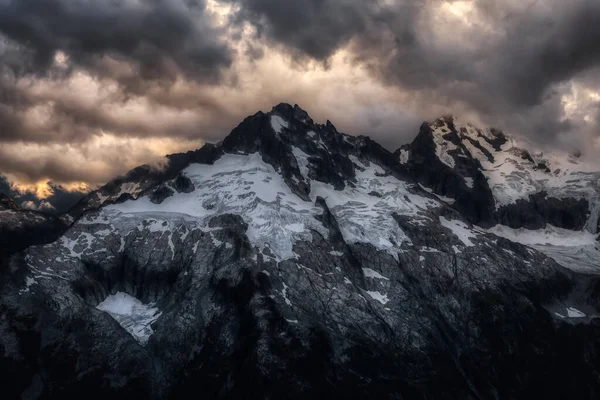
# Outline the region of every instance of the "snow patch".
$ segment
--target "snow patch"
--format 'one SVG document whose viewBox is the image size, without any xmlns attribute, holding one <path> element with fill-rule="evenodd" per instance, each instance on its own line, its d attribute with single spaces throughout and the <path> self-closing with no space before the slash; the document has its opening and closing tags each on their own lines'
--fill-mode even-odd
<svg viewBox="0 0 600 400">
<path fill-rule="evenodd" d="M 457 146 L 451 142 L 444 139 L 443 135 L 450 132 L 446 125 L 434 128 L 433 133 L 434 142 L 436 147 L 436 154 L 439 160 L 454 170 L 455 165 L 455 161 L 453 157 L 448 152 L 457 150 Z"/>
<path fill-rule="evenodd" d="M 292 307 L 292 303 L 291 302 L 287 296 L 287 289 L 289 288 L 284 281 L 283 284 L 283 289 L 281 293 L 283 298 L 284 298 L 285 303 L 289 306 Z"/>
<path fill-rule="evenodd" d="M 287 121 L 286 121 L 281 117 L 277 115 L 271 115 L 270 121 L 273 129 L 277 134 L 281 134 L 283 128 L 289 128 L 289 125 Z"/>
<path fill-rule="evenodd" d="M 566 315 L 556 312 L 554 314 L 559 317 L 562 318 L 583 318 L 587 317 L 587 315 L 573 307 L 567 307 L 566 310 Z"/>
<path fill-rule="evenodd" d="M 476 238 L 477 234 L 467 226 L 464 222 L 457 220 L 449 220 L 442 216 L 440 216 L 439 219 L 441 224 L 445 227 L 451 230 L 453 234 L 457 236 L 459 239 L 465 246 L 469 247 L 476 246 L 470 239 Z"/>
<path fill-rule="evenodd" d="M 369 296 L 375 300 L 379 301 L 380 303 L 384 305 L 388 303 L 390 301 L 389 300 L 386 294 L 381 294 L 380 292 L 376 291 L 367 291 L 367 294 L 369 294 Z"/>
<path fill-rule="evenodd" d="M 456 200 L 455 199 L 440 195 L 434 193 L 435 196 L 439 198 L 439 199 L 445 203 L 450 204 L 448 205 L 452 205 L 454 204 Z"/>
<path fill-rule="evenodd" d="M 568 307 L 570 308 L 567 308 L 567 316 L 571 318 L 579 318 L 586 317 L 586 314 L 585 314 L 578 310 L 572 307 Z"/>
<path fill-rule="evenodd" d="M 531 230 L 523 228 L 517 229 L 512 228 L 502 225 L 497 225 L 491 228 L 485 230 L 485 231 L 518 243 L 526 245 L 543 245 L 566 246 L 579 246 L 592 245 L 596 243 L 596 235 L 585 231 L 574 231 L 556 227 L 548 224 L 545 229 Z"/>
<path fill-rule="evenodd" d="M 405 164 L 408 162 L 410 153 L 409 152 L 408 150 L 401 149 L 399 155 L 399 160 L 400 164 Z"/>
<path fill-rule="evenodd" d="M 300 149 L 294 146 L 292 148 L 292 152 L 297 162 L 301 175 L 306 179 L 308 178 L 309 170 L 308 166 L 309 164 L 309 155 Z"/>
<path fill-rule="evenodd" d="M 390 280 L 386 277 L 385 277 L 376 271 L 372 269 L 368 268 L 363 268 L 363 272 L 365 277 L 370 278 L 381 279 L 386 280 Z"/>
<path fill-rule="evenodd" d="M 96 308 L 107 313 L 113 318 L 139 343 L 143 346 L 147 344 L 149 337 L 154 333 L 151 326 L 162 314 L 157 307 L 154 306 L 154 303 L 144 304 L 136 298 L 126 293 L 118 292 L 116 294 L 108 296 L 104 301 L 99 304 Z"/>
</svg>

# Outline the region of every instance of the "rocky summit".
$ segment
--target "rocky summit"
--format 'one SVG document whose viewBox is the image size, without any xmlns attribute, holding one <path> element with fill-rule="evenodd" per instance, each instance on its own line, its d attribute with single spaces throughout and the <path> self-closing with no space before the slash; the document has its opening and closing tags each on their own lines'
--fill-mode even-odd
<svg viewBox="0 0 600 400">
<path fill-rule="evenodd" d="M 524 150 L 515 140 L 495 129 L 480 129 L 448 116 L 422 126 L 413 142 L 392 153 L 365 136 L 350 136 L 338 131 L 332 123 L 316 124 L 301 107 L 282 104 L 247 118 L 222 141 L 187 153 L 168 156 L 168 165 L 161 171 L 144 165 L 91 193 L 60 218 L 17 208 L 9 199 L 0 199 L 0 371 L 3 399 L 178 399 L 182 398 L 281 399 L 355 398 L 366 399 L 597 399 L 600 392 L 600 245 L 597 239 L 600 207 L 600 175 L 577 155 L 545 155 Z"/>
</svg>

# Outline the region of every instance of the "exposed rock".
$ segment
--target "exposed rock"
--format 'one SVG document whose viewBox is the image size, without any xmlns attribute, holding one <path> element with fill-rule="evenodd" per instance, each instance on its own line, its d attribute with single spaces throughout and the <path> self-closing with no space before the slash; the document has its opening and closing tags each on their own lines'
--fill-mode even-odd
<svg viewBox="0 0 600 400">
<path fill-rule="evenodd" d="M 57 239 L 66 227 L 56 216 L 37 211 L 14 208 L 14 204 L 7 202 L 9 208 L 5 209 L 0 209 L 0 269 L 2 269 L 8 261 L 8 257 L 12 254 L 16 253 L 32 245 L 48 243 Z"/>
<path fill-rule="evenodd" d="M 152 193 L 149 197 L 151 202 L 155 204 L 161 204 L 165 199 L 174 195 L 174 191 L 168 187 L 164 186 L 161 186 Z"/>
<path fill-rule="evenodd" d="M 0 210 L 9 210 L 18 211 L 21 209 L 20 208 L 13 199 L 6 195 L 2 193 L 0 193 Z"/>
<path fill-rule="evenodd" d="M 541 192 L 530 196 L 528 201 L 518 199 L 515 204 L 504 206 L 500 208 L 496 214 L 498 219 L 498 223 L 514 228 L 524 228 L 532 230 L 543 228 L 548 224 L 572 230 L 580 230 L 584 228 L 589 216 L 589 205 L 586 199 L 563 198 L 561 199 L 547 197 L 547 193 Z"/>
<path fill-rule="evenodd" d="M 191 180 L 187 177 L 182 175 L 178 175 L 176 179 L 174 181 L 174 186 L 176 190 L 180 193 L 189 193 L 194 192 L 195 188 Z"/>
</svg>

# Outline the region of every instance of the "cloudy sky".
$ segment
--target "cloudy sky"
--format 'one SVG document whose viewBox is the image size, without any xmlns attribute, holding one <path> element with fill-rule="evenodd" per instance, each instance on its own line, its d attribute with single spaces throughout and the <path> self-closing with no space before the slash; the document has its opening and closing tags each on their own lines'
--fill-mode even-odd
<svg viewBox="0 0 600 400">
<path fill-rule="evenodd" d="M 7 178 L 0 183 L 48 197 L 56 191 L 82 190 L 99 185 L 139 164 L 155 162 L 168 153 L 190 150 L 223 137 L 244 117 L 282 102 L 299 103 L 316 121 L 332 120 L 339 129 L 352 134 L 368 134 L 392 149 L 414 138 L 421 121 L 452 113 L 480 125 L 493 125 L 547 149 L 583 148 L 590 152 L 598 151 L 598 123 L 600 119 L 600 4 L 598 0 L 177 0 L 0 0 L 0 173 Z"/>
</svg>

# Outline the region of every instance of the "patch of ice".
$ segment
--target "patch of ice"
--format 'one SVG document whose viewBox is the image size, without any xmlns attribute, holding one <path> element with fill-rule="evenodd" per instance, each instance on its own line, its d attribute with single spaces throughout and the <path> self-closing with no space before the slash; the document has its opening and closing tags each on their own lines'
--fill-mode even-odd
<svg viewBox="0 0 600 400">
<path fill-rule="evenodd" d="M 585 314 L 578 310 L 572 307 L 568 307 L 567 310 L 567 316 L 571 318 L 581 318 L 586 317 L 586 314 Z"/>
<path fill-rule="evenodd" d="M 311 200 L 319 196 L 324 198 L 339 224 L 342 235 L 347 243 L 369 243 L 379 250 L 384 251 L 396 258 L 398 247 L 408 239 L 391 215 L 395 212 L 399 214 L 413 216 L 416 220 L 420 218 L 419 213 L 422 209 L 438 207 L 439 203 L 434 200 L 413 194 L 408 190 L 406 182 L 400 181 L 391 176 L 384 176 L 384 170 L 379 166 L 372 163 L 368 166 L 364 165 L 355 157 L 350 156 L 351 160 L 359 167 L 356 171 L 356 182 L 355 187 L 346 186 L 342 191 L 335 190 L 331 185 L 316 181 L 311 182 Z M 381 197 L 372 196 L 368 194 L 373 191 L 379 193 Z"/>
<path fill-rule="evenodd" d="M 154 333 L 151 326 L 162 314 L 156 306 L 152 303 L 148 304 L 144 304 L 136 298 L 126 293 L 118 292 L 108 297 L 96 307 L 98 310 L 106 312 L 113 318 L 139 343 L 143 346 L 147 344 L 149 337 Z"/>
<path fill-rule="evenodd" d="M 386 277 L 385 277 L 376 271 L 372 269 L 368 268 L 363 268 L 363 272 L 365 277 L 370 278 L 381 279 L 386 280 L 390 280 Z"/>
<path fill-rule="evenodd" d="M 170 233 L 168 237 L 168 244 L 171 251 L 172 257 L 173 260 L 175 256 L 175 247 L 174 243 L 172 239 L 173 239 L 173 233 Z"/>
<path fill-rule="evenodd" d="M 37 281 L 32 277 L 26 277 L 25 285 L 25 289 L 21 289 L 19 292 L 19 294 L 28 293 L 32 285 L 37 284 Z"/>
<path fill-rule="evenodd" d="M 376 291 L 367 291 L 367 295 L 368 293 L 372 299 L 379 301 L 379 302 L 384 305 L 388 303 L 390 301 L 389 300 L 386 294 L 381 294 L 380 292 Z"/>
<path fill-rule="evenodd" d="M 286 224 L 285 229 L 290 230 L 288 231 L 299 233 L 304 232 L 305 228 L 303 223 L 294 223 L 290 224 Z"/>
<path fill-rule="evenodd" d="M 592 245 L 596 243 L 596 235 L 585 231 L 575 231 L 559 228 L 548 224 L 546 228 L 535 230 L 530 230 L 523 228 L 515 229 L 502 225 L 497 225 L 485 231 L 521 244 L 528 245 L 544 245 L 567 246 L 577 246 Z"/>
<path fill-rule="evenodd" d="M 417 250 L 421 252 L 432 253 L 438 253 L 441 251 L 438 249 L 425 246 L 424 246 Z"/>
<path fill-rule="evenodd" d="M 277 134 L 281 134 L 283 128 L 289 128 L 289 125 L 287 121 L 286 121 L 281 117 L 277 115 L 271 115 L 270 121 L 273 129 Z"/>
<path fill-rule="evenodd" d="M 444 196 L 439 195 L 435 194 L 435 196 L 439 198 L 442 201 L 446 203 L 451 205 L 455 203 L 456 200 L 455 199 Z"/>
<path fill-rule="evenodd" d="M 330 251 L 329 253 L 330 255 L 340 257 L 344 255 L 344 253 L 339 251 Z"/>
<path fill-rule="evenodd" d="M 501 225 L 497 225 L 485 231 L 518 243 L 528 246 L 543 253 L 557 262 L 564 267 L 578 272 L 593 273 L 597 273 L 600 269 L 598 262 L 600 255 L 600 243 L 596 239 L 596 235 L 586 231 L 573 231 L 555 227 L 547 224 L 546 228 L 537 230 L 519 229 L 514 229 Z M 532 254 L 533 250 L 529 249 Z"/>
<path fill-rule="evenodd" d="M 445 203 L 450 204 L 450 205 L 454 204 L 456 200 L 455 199 L 440 195 L 434 193 L 432 189 L 425 186 L 420 183 L 419 182 L 419 186 L 425 191 L 434 195 L 439 199 Z"/>
<path fill-rule="evenodd" d="M 459 239 L 465 246 L 469 247 L 476 246 L 470 239 L 476 238 L 477 234 L 467 226 L 464 222 L 457 220 L 449 220 L 442 216 L 440 216 L 439 219 L 441 224 L 445 227 L 451 230 L 453 234 L 457 236 Z"/>
<path fill-rule="evenodd" d="M 284 300 L 287 305 L 291 307 L 293 305 L 287 296 L 287 289 L 289 288 L 284 281 L 283 284 L 283 289 L 281 293 Z"/>
<path fill-rule="evenodd" d="M 433 193 L 433 190 L 432 189 L 425 186 L 420 183 L 418 185 L 424 190 L 429 193 Z"/>
<path fill-rule="evenodd" d="M 211 231 L 210 235 L 213 243 L 215 247 L 217 247 L 221 246 L 224 242 L 223 242 L 216 238 L 212 232 Z"/>
<path fill-rule="evenodd" d="M 69 251 L 69 256 L 76 258 L 80 257 L 85 251 L 90 249 L 95 240 L 94 236 L 86 232 L 82 232 L 75 240 L 68 238 L 66 235 L 61 237 L 60 240 L 61 245 Z M 76 251 L 76 249 L 81 249 L 81 251 Z"/>
<path fill-rule="evenodd" d="M 467 187 L 472 188 L 474 187 L 474 179 L 471 177 L 464 177 L 465 185 L 466 183 Z"/>
<path fill-rule="evenodd" d="M 450 151 L 455 151 L 459 148 L 453 143 L 444 139 L 443 136 L 446 132 L 447 126 L 443 124 L 443 126 L 438 127 L 433 130 L 433 136 L 434 142 L 436 146 L 436 154 L 439 160 L 454 170 L 455 165 L 455 161 L 452 155 L 449 154 Z"/>
<path fill-rule="evenodd" d="M 308 178 L 309 170 L 308 166 L 309 164 L 309 155 L 300 149 L 294 146 L 292 148 L 292 152 L 296 160 L 301 174 L 305 179 Z"/>
<path fill-rule="evenodd" d="M 409 152 L 408 150 L 402 149 L 401 148 L 399 156 L 399 160 L 400 164 L 405 164 L 408 162 L 410 153 Z"/>
</svg>

